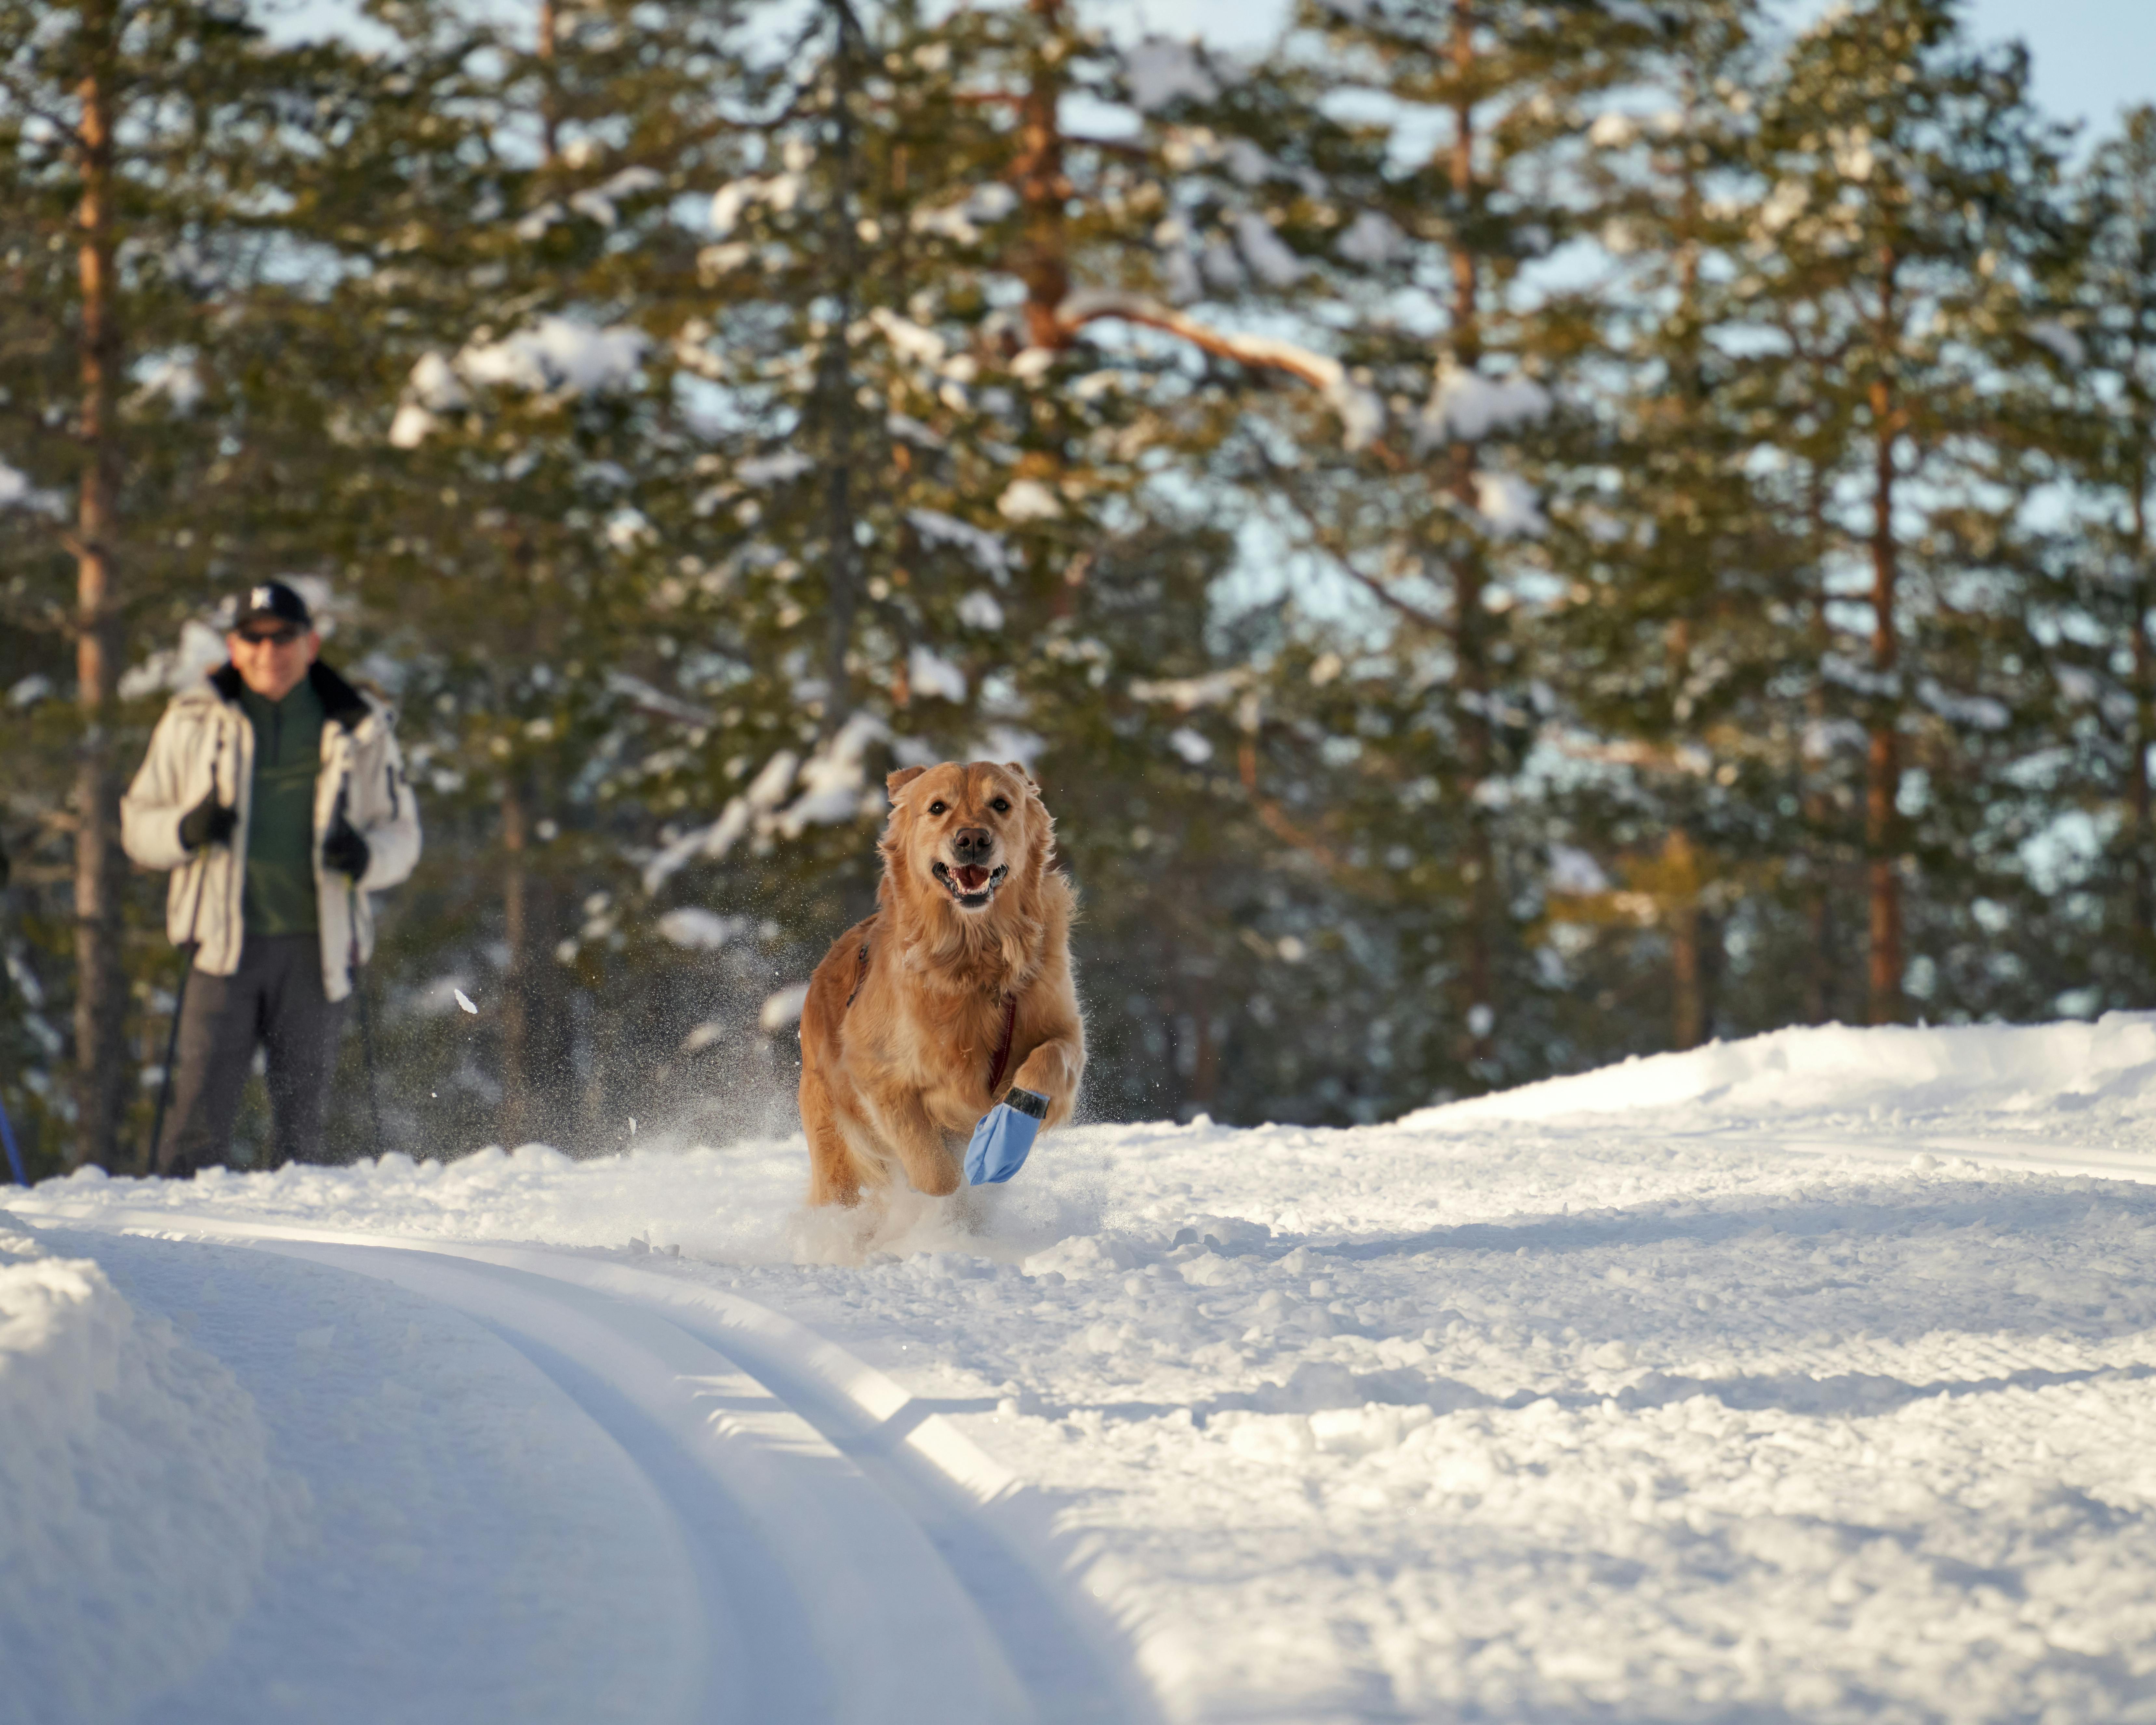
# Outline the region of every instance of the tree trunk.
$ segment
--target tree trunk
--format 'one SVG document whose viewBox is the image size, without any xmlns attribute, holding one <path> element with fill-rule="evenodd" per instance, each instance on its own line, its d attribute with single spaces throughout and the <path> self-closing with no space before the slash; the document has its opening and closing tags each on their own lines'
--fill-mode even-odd
<svg viewBox="0 0 2156 1725">
<path fill-rule="evenodd" d="M 537 54 L 542 64 L 541 125 L 544 167 L 552 169 L 557 160 L 560 119 L 560 101 L 557 58 L 557 22 L 555 0 L 540 0 L 537 28 Z"/>
<path fill-rule="evenodd" d="M 826 675 L 828 685 L 821 726 L 827 736 L 836 730 L 850 711 L 850 660 L 853 629 L 861 584 L 859 548 L 855 539 L 855 502 L 852 484 L 856 409 L 848 331 L 855 316 L 855 291 L 860 273 L 856 206 L 858 152 L 851 105 L 861 47 L 860 26 L 846 0 L 827 0 L 836 33 L 832 99 L 833 206 L 829 228 L 835 313 L 822 338 L 819 385 L 825 486 L 827 639 Z"/>
<path fill-rule="evenodd" d="M 1671 1047 L 1681 1051 L 1697 1046 L 1706 1039 L 1707 1010 L 1702 960 L 1699 867 L 1696 846 L 1684 827 L 1674 827 L 1665 839 L 1663 857 L 1668 931 L 1671 945 Z"/>
<path fill-rule="evenodd" d="M 512 766 L 502 792 L 501 809 L 505 869 L 503 882 L 504 937 L 508 953 L 501 1014 L 502 1098 L 497 1130 L 502 1143 L 510 1148 L 530 1141 L 533 1136 L 532 1082 L 533 1079 L 531 935 L 526 858 L 530 819 L 520 770 Z"/>
<path fill-rule="evenodd" d="M 2133 755 L 2129 779 L 2133 926 L 2146 959 L 2156 946 L 2156 859 L 2150 855 L 2156 834 L 2151 825 L 2150 752 L 2156 747 L 2156 649 L 2153 649 L 2147 619 L 2156 598 L 2150 578 L 2145 449 L 2137 461 L 2132 510 L 2133 606 Z"/>
<path fill-rule="evenodd" d="M 1830 751 L 1821 773 L 1810 777 L 1803 787 L 1802 804 L 1813 852 L 1806 890 L 1806 922 L 1812 938 L 1806 973 L 1804 1010 L 1807 1022 L 1821 1024 L 1832 1019 L 1835 994 L 1835 930 L 1832 904 L 1835 865 L 1835 845 L 1829 835 L 1835 824 L 1830 783 L 1822 783 L 1833 771 Z M 1815 665 L 1829 649 L 1832 637 L 1827 618 L 1826 560 L 1827 480 L 1820 465 L 1813 462 L 1808 472 L 1808 518 L 1811 567 L 1816 584 L 1811 615 L 1812 649 Z M 1823 746 L 1827 715 L 1822 680 L 1815 674 L 1806 697 L 1808 717 L 1820 728 Z M 1805 774 L 1802 742 L 1798 752 L 1800 778 Z"/>
<path fill-rule="evenodd" d="M 1897 696 L 1884 680 L 1872 696 L 1867 765 L 1866 825 L 1869 908 L 1868 1015 L 1873 1024 L 1901 1022 L 1907 1014 L 1902 982 L 1904 968 L 1897 800 L 1901 781 Z M 1871 667 L 1877 679 L 1892 680 L 1898 674 L 1898 642 L 1895 610 L 1899 552 L 1893 516 L 1899 413 L 1893 380 L 1885 367 L 1892 334 L 1897 259 L 1890 249 L 1882 259 L 1878 335 L 1882 367 L 1870 388 L 1874 441 L 1873 604 L 1875 617 Z"/>
<path fill-rule="evenodd" d="M 1018 272 L 1028 290 L 1025 311 L 1029 344 L 1050 350 L 1060 347 L 1070 340 L 1056 314 L 1070 292 L 1066 208 L 1072 187 L 1065 170 L 1059 105 L 1067 84 L 1065 56 L 1058 53 L 1063 23 L 1061 0 L 1029 0 L 1029 8 L 1043 34 L 1021 106 L 1013 177 L 1025 213 L 1024 234 Z"/>
<path fill-rule="evenodd" d="M 1465 1049 L 1470 1064 L 1481 1065 L 1492 1059 L 1496 1009 L 1493 947 L 1498 901 L 1494 846 L 1479 792 L 1491 768 L 1493 753 L 1488 714 L 1489 680 L 1483 635 L 1485 573 L 1476 551 L 1468 547 L 1453 557 L 1453 628 L 1460 731 L 1460 794 L 1468 828 L 1466 863 L 1470 901 L 1464 981 L 1467 1001 Z M 1456 217 L 1465 219 L 1476 193 L 1474 106 L 1466 81 L 1475 67 L 1471 0 L 1454 0 L 1451 58 L 1456 90 L 1450 172 Z M 1465 371 L 1476 367 L 1480 352 L 1478 263 L 1468 246 L 1455 244 L 1451 251 L 1454 300 L 1450 341 L 1452 362 Z M 1449 491 L 1470 516 L 1477 506 L 1476 448 L 1471 443 L 1458 442 L 1449 448 Z"/>
<path fill-rule="evenodd" d="M 82 80 L 80 161 L 84 186 L 78 214 L 83 466 L 76 542 L 78 699 L 82 723 L 74 796 L 78 821 L 74 873 L 76 1091 L 77 1117 L 74 1163 L 114 1168 L 128 1079 L 123 1032 L 127 986 L 121 963 L 121 898 L 126 868 L 118 842 L 118 788 L 108 723 L 122 650 L 115 563 L 122 463 L 116 401 L 124 360 L 116 316 L 112 197 L 114 113 L 110 67 L 117 18 L 109 5 L 88 11 L 95 69 Z"/>
</svg>

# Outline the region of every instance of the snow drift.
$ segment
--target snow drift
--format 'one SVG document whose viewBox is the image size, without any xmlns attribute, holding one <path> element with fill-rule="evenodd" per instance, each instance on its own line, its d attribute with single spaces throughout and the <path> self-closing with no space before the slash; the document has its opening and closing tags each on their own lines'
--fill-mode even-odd
<svg viewBox="0 0 2156 1725">
<path fill-rule="evenodd" d="M 224 1367 L 184 1344 L 167 1322 L 140 1317 L 94 1261 L 46 1255 L 27 1237 L 0 1231 L 0 1719 L 49 1725 L 122 1717 L 138 1702 L 183 1677 L 223 1645 L 249 1603 L 270 1552 L 279 1495 L 254 1404 Z"/>
<path fill-rule="evenodd" d="M 2156 1116 L 2156 1013 L 2112 1013 L 2094 1022 L 2068 1021 L 2034 1026 L 1893 1027 L 1806 1026 L 1644 1059 L 1419 1111 L 1401 1122 L 1403 1127 L 1450 1132 L 1502 1122 L 1535 1122 L 1576 1117 L 1678 1113 L 1698 1121 L 1784 1121 L 1848 1113 L 2033 1117 L 2097 1110 L 2128 1116 Z"/>
<path fill-rule="evenodd" d="M 1057 1495 L 1059 1531 L 1120 1568 L 1107 1592 L 1168 1718 L 1185 1725 L 1274 1721 L 1771 1719 L 1808 1725 L 1943 1719 L 2097 1725 L 2148 1717 L 2156 1565 L 2156 1017 L 2025 1028 L 1798 1029 L 1612 1068 L 1370 1127 L 1101 1124 L 1052 1135 L 972 1224 L 936 1199 L 894 1204 L 882 1219 L 799 1214 L 806 1161 L 798 1137 L 574 1162 L 546 1147 L 157 1183 L 79 1174 L 9 1200 L 15 1216 L 114 1230 L 276 1238 L 299 1230 L 542 1244 L 781 1310 L 876 1368 L 1014 1475 Z M 365 1562 L 382 1536 L 367 1517 L 332 1525 L 352 1466 L 317 1408 L 364 1400 L 413 1457 L 559 1454 L 562 1439 L 486 1451 L 417 1425 L 473 1368 L 444 1317 L 431 1327 L 323 1284 L 354 1356 L 341 1375 L 240 1367 L 270 1430 L 313 1448 L 326 1570 Z M 497 1644 L 454 1635 L 356 1675 L 310 1718 L 389 1718 L 384 1672 L 418 1671 L 404 1692 L 568 1644 L 552 1630 Z M 542 1603 L 607 1601 L 605 1647 L 649 1615 L 578 1562 L 521 1561 L 525 1536 L 493 1500 L 457 1546 L 534 1578 Z M 560 1514 L 563 1488 L 597 1467 L 531 1465 L 506 1495 Z M 604 1712 L 557 1680 L 510 1717 L 578 1725 Z M 430 1471 L 370 1495 L 434 1527 Z M 353 1615 L 324 1589 L 262 1587 L 312 1604 L 341 1647 Z M 578 1528 L 630 1527 L 628 1495 L 608 1489 Z M 503 1436 L 526 1433 L 526 1400 L 499 1396 Z M 104 1259 L 147 1307 L 158 1285 Z M 644 1566 L 662 1597 L 680 1598 L 672 1568 Z M 380 1374 L 397 1396 L 359 1395 Z"/>
</svg>

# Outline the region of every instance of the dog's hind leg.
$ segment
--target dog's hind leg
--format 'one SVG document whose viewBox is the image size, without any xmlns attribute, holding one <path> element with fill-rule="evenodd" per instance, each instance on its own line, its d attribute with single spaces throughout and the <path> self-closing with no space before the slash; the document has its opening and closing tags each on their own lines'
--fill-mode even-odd
<svg viewBox="0 0 2156 1725">
<path fill-rule="evenodd" d="M 859 1202 L 861 1189 L 858 1168 L 841 1129 L 828 1088 L 813 1066 L 804 1063 L 799 1095 L 801 1116 L 809 1151 L 811 1170 L 808 1200 L 811 1205 L 839 1204 L 850 1206 Z"/>
</svg>

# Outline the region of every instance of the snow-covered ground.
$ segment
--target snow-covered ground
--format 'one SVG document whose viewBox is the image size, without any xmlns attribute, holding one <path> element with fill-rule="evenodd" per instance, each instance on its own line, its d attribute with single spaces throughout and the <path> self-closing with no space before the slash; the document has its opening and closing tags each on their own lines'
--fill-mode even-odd
<svg viewBox="0 0 2156 1725">
<path fill-rule="evenodd" d="M 926 1200 L 897 1206 L 875 1229 L 799 1213 L 799 1142 L 663 1149 L 581 1165 L 544 1149 L 164 1183 L 77 1177 L 0 1199 L 0 1719 L 906 1717 L 906 1609 L 946 1625 L 975 1676 L 952 1717 L 1209 1720 L 2156 1720 L 2156 1015 L 2089 1025 L 1781 1033 L 1430 1111 L 1378 1128 L 1096 1126 L 1046 1138 L 1021 1178 L 971 1214 Z M 845 1643 L 742 1619 L 787 1588 L 843 1589 L 865 1639 L 854 1688 L 783 1684 L 789 1664 L 846 1665 Z M 746 1549 L 772 1568 L 769 1590 L 726 1573 Z"/>
</svg>

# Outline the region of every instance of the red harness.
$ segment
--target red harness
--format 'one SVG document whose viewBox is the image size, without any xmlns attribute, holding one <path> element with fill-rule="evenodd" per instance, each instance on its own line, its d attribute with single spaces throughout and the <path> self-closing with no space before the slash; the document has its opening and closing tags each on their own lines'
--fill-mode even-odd
<svg viewBox="0 0 2156 1725">
<path fill-rule="evenodd" d="M 1018 1003 L 1014 994 L 1005 997 L 1005 1009 L 999 1043 L 994 1055 L 988 1087 L 988 1093 L 993 1099 L 1000 1090 L 1012 1051 Z M 844 1005 L 849 1010 L 867 977 L 870 963 L 870 944 L 865 940 L 858 952 L 856 978 Z"/>
</svg>

